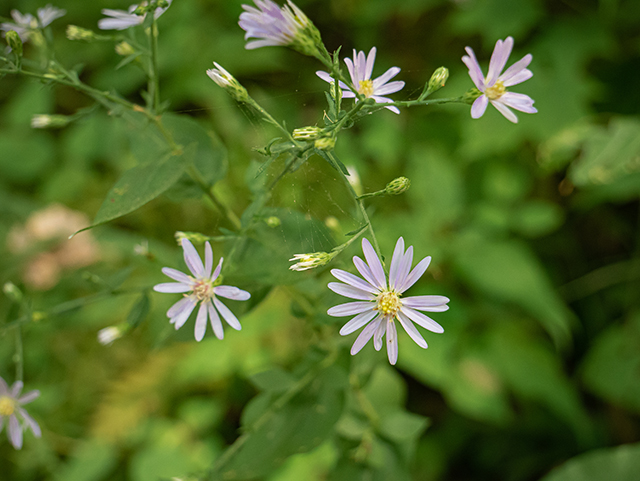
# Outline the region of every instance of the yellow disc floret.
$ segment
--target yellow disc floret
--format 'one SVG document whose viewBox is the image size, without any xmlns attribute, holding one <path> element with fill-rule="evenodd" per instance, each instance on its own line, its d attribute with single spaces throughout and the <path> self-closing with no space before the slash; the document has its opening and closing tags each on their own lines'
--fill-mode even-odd
<svg viewBox="0 0 640 481">
<path fill-rule="evenodd" d="M 383 315 L 388 316 L 395 317 L 395 316 L 401 305 L 400 301 L 399 296 L 396 292 L 390 291 L 382 291 L 377 297 L 376 307 L 373 309 L 380 311 Z"/>
<path fill-rule="evenodd" d="M 506 88 L 501 80 L 497 80 L 492 87 L 486 88 L 485 95 L 491 100 L 495 100 L 501 97 L 506 92 Z"/>
<path fill-rule="evenodd" d="M 201 279 L 196 281 L 195 285 L 193 287 L 193 292 L 199 301 L 211 299 L 214 295 L 212 282 L 208 279 Z"/>
<path fill-rule="evenodd" d="M 368 98 L 372 96 L 374 94 L 374 90 L 373 81 L 371 80 L 361 80 L 359 83 L 358 93 L 359 93 L 363 95 Z"/>
<path fill-rule="evenodd" d="M 3 395 L 0 399 L 0 416 L 8 416 L 13 414 L 15 410 L 15 401 L 11 398 Z"/>
</svg>

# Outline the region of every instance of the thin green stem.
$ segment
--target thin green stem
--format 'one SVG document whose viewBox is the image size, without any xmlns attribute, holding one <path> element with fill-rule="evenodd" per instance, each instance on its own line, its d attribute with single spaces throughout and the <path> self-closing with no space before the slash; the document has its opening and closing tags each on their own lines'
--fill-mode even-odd
<svg viewBox="0 0 640 481">
<path fill-rule="evenodd" d="M 200 173 L 192 163 L 188 168 L 188 172 L 191 177 L 198 185 L 203 192 L 215 206 L 238 231 L 241 228 L 241 224 L 240 220 L 234 212 L 223 204 L 215 195 L 213 191 L 213 186 L 207 184 Z"/>
<path fill-rule="evenodd" d="M 22 327 L 20 324 L 16 326 L 16 350 L 14 359 L 16 366 L 16 381 L 23 381 L 24 375 L 24 359 L 23 344 Z"/>
<path fill-rule="evenodd" d="M 158 28 L 154 14 L 150 30 L 150 39 L 151 61 L 148 84 L 149 102 L 150 103 L 149 107 L 152 112 L 157 115 L 159 113 L 160 103 L 159 87 L 158 64 L 157 53 L 158 47 L 157 43 L 158 35 Z"/>
</svg>

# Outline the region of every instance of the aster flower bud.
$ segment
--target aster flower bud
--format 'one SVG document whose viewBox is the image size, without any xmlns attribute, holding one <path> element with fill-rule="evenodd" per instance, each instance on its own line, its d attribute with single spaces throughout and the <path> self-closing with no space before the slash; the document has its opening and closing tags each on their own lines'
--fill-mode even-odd
<svg viewBox="0 0 640 481">
<path fill-rule="evenodd" d="M 136 53 L 135 49 L 127 42 L 126 41 L 122 41 L 115 46 L 115 50 L 118 55 L 123 56 L 128 56 L 132 55 Z"/>
<path fill-rule="evenodd" d="M 83 41 L 88 42 L 96 39 L 96 35 L 93 31 L 74 25 L 68 25 L 66 31 L 66 35 L 69 40 L 76 41 Z"/>
<path fill-rule="evenodd" d="M 32 117 L 31 122 L 31 127 L 39 129 L 56 128 L 61 128 L 66 126 L 71 122 L 71 118 L 67 116 L 60 115 L 37 114 Z"/>
<path fill-rule="evenodd" d="M 120 338 L 129 330 L 130 326 L 126 323 L 115 326 L 110 326 L 106 328 L 102 329 L 98 332 L 98 342 L 101 344 L 106 346 L 112 344 L 116 340 Z"/>
<path fill-rule="evenodd" d="M 177 231 L 174 236 L 179 246 L 182 246 L 182 240 L 185 239 L 197 243 L 202 243 L 208 240 L 209 237 L 197 232 L 189 232 Z"/>
<path fill-rule="evenodd" d="M 274 228 L 280 226 L 282 222 L 280 218 L 276 216 L 271 216 L 267 218 L 266 217 L 265 222 L 269 227 Z"/>
<path fill-rule="evenodd" d="M 207 70 L 206 73 L 217 85 L 225 89 L 229 95 L 239 102 L 245 103 L 249 101 L 249 95 L 245 88 L 227 71 L 222 66 L 215 62 L 213 62 L 216 68 Z"/>
<path fill-rule="evenodd" d="M 5 38 L 8 45 L 12 52 L 19 58 L 21 58 L 23 53 L 23 43 L 21 39 L 19 34 L 14 30 L 8 30 L 6 34 Z"/>
<path fill-rule="evenodd" d="M 298 128 L 293 131 L 293 138 L 296 140 L 315 140 L 319 137 L 323 130 L 319 127 L 315 126 L 307 126 L 309 127 Z"/>
<path fill-rule="evenodd" d="M 477 98 L 478 98 L 483 95 L 481 91 L 476 88 L 471 88 L 471 89 L 464 93 L 462 97 L 463 101 L 468 104 L 473 104 Z"/>
<path fill-rule="evenodd" d="M 3 286 L 3 291 L 6 296 L 14 302 L 18 303 L 22 301 L 23 295 L 20 289 L 16 285 L 11 282 L 6 282 Z"/>
<path fill-rule="evenodd" d="M 387 184 L 384 192 L 388 195 L 397 195 L 401 194 L 405 192 L 409 189 L 410 185 L 410 180 L 405 177 L 398 177 Z"/>
<path fill-rule="evenodd" d="M 295 265 L 290 266 L 289 270 L 302 271 L 311 269 L 325 265 L 333 259 L 337 253 L 317 252 L 313 253 L 303 254 L 295 254 L 293 258 L 289 259 L 289 261 L 297 261 Z"/>
<path fill-rule="evenodd" d="M 330 150 L 334 148 L 335 146 L 336 141 L 334 137 L 322 137 L 315 140 L 314 145 L 315 148 L 321 150 Z"/>
</svg>

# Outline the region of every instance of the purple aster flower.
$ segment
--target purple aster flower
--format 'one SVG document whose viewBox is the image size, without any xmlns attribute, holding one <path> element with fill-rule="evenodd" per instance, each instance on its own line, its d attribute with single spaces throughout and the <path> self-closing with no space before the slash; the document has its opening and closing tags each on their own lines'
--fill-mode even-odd
<svg viewBox="0 0 640 481">
<path fill-rule="evenodd" d="M 467 56 L 463 56 L 462 60 L 468 68 L 470 77 L 482 95 L 475 100 L 471 109 L 471 116 L 475 119 L 483 115 L 489 102 L 506 118 L 514 123 L 518 122 L 517 116 L 508 107 L 527 113 L 537 113 L 537 109 L 533 107 L 534 100 L 526 95 L 507 91 L 507 87 L 519 84 L 532 77 L 533 73 L 526 68 L 532 60 L 532 54 L 527 54 L 501 74 L 507 62 L 513 47 L 513 37 L 508 37 L 503 41 L 498 39 L 491 57 L 488 74 L 485 79 L 471 47 L 466 47 Z"/>
<path fill-rule="evenodd" d="M 241 330 L 241 325 L 236 317 L 217 297 L 222 297 L 235 300 L 247 300 L 251 297 L 248 292 L 232 286 L 214 285 L 222 269 L 222 257 L 212 274 L 213 260 L 213 252 L 209 242 L 205 242 L 205 263 L 203 264 L 193 244 L 187 239 L 183 238 L 181 242 L 184 253 L 185 262 L 192 275 L 188 275 L 174 269 L 166 267 L 162 269 L 162 273 L 179 282 L 164 283 L 154 286 L 154 291 L 166 293 L 188 293 L 166 312 L 176 330 L 183 326 L 198 303 L 200 303 L 195 325 L 195 340 L 200 341 L 204 338 L 207 322 L 209 318 L 215 335 L 222 340 L 224 336 L 223 326 L 219 315 L 234 329 Z"/>
<path fill-rule="evenodd" d="M 30 14 L 23 14 L 15 9 L 11 11 L 11 15 L 15 23 L 8 22 L 0 24 L 0 30 L 5 31 L 13 30 L 17 32 L 23 42 L 28 40 L 30 32 L 38 28 L 43 28 L 47 26 L 56 19 L 65 15 L 67 11 L 54 7 L 50 4 L 37 10 L 37 18 Z"/>
<path fill-rule="evenodd" d="M 245 11 L 240 15 L 239 26 L 246 31 L 245 39 L 254 38 L 260 39 L 246 43 L 245 49 L 254 49 L 266 46 L 295 46 L 300 40 L 304 41 L 305 30 L 312 27 L 316 29 L 306 15 L 292 2 L 288 0 L 288 4 L 281 8 L 271 0 L 253 0 L 257 7 L 242 5 Z"/>
<path fill-rule="evenodd" d="M 16 381 L 10 389 L 2 377 L 0 377 L 0 432 L 4 425 L 4 419 L 8 416 L 7 431 L 7 435 L 9 440 L 16 449 L 21 449 L 23 442 L 23 432 L 29 427 L 36 437 L 41 437 L 41 431 L 38 424 L 21 406 L 29 403 L 37 398 L 41 393 L 37 390 L 31 391 L 21 396 L 23 385 L 22 381 Z M 22 423 L 18 419 L 22 418 Z"/>
<path fill-rule="evenodd" d="M 393 102 L 393 100 L 383 96 L 397 92 L 405 86 L 405 81 L 398 81 L 388 82 L 393 78 L 402 70 L 396 66 L 389 69 L 381 76 L 371 81 L 377 48 L 373 47 L 366 58 L 364 51 L 357 52 L 353 49 L 353 61 L 349 58 L 344 59 L 350 74 L 353 85 L 356 87 L 358 94 L 362 94 L 367 98 L 372 98 L 378 103 L 386 103 Z M 339 85 L 343 92 L 343 98 L 356 98 L 355 93 L 344 83 L 340 80 Z M 316 71 L 317 76 L 330 83 L 335 82 L 329 73 L 322 71 Z M 400 112 L 398 108 L 394 106 L 385 107 L 395 113 L 399 114 Z"/>
<path fill-rule="evenodd" d="M 412 339 L 423 349 L 428 347 L 426 342 L 413 324 L 414 322 L 424 328 L 436 333 L 441 333 L 445 330 L 432 319 L 418 311 L 441 312 L 448 310 L 449 299 L 443 296 L 433 295 L 417 296 L 402 298 L 402 294 L 408 289 L 423 275 L 431 261 L 431 257 L 424 257 L 412 271 L 413 247 L 409 246 L 405 253 L 403 237 L 397 240 L 390 267 L 388 283 L 381 263 L 369 241 L 365 238 L 362 242 L 366 263 L 357 256 L 353 257 L 354 265 L 365 280 L 342 270 L 334 269 L 330 272 L 343 283 L 335 282 L 329 283 L 328 287 L 336 293 L 358 301 L 334 306 L 327 311 L 329 315 L 337 317 L 356 315 L 339 330 L 341 335 L 347 335 L 365 326 L 351 348 L 351 355 L 358 353 L 373 336 L 375 349 L 380 350 L 382 346 L 382 339 L 386 332 L 387 351 L 389 362 L 395 365 L 398 355 L 398 350 L 395 320 L 399 322 Z"/>
<path fill-rule="evenodd" d="M 102 14 L 108 17 L 98 20 L 98 27 L 103 30 L 123 30 L 143 23 L 146 15 L 138 15 L 134 13 L 138 6 L 137 4 L 134 4 L 129 7 L 127 11 L 108 9 L 103 9 Z M 156 20 L 158 18 L 170 7 L 172 0 L 167 0 L 169 5 L 163 8 L 159 7 L 155 9 L 154 16 Z M 147 5 L 147 1 L 140 4 L 143 6 Z"/>
</svg>

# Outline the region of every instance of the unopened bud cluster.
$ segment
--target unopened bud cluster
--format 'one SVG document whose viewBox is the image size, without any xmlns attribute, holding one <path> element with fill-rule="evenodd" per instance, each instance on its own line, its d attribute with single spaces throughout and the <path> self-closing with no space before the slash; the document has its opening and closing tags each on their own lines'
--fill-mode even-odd
<svg viewBox="0 0 640 481">
<path fill-rule="evenodd" d="M 323 129 L 319 127 L 315 126 L 309 126 L 307 127 L 299 128 L 294 130 L 292 135 L 295 140 L 317 140 L 323 131 Z"/>
<path fill-rule="evenodd" d="M 246 89 L 227 71 L 220 65 L 218 63 L 214 62 L 216 68 L 207 70 L 207 75 L 219 86 L 225 89 L 229 95 L 231 95 L 236 101 L 244 103 L 248 102 L 250 98 Z"/>
<path fill-rule="evenodd" d="M 302 271 L 311 269 L 325 265 L 332 260 L 336 253 L 318 252 L 303 254 L 295 254 L 293 258 L 289 259 L 291 261 L 297 261 L 295 265 L 290 266 L 290 269 L 296 271 Z"/>
<path fill-rule="evenodd" d="M 23 53 L 23 43 L 18 33 L 14 30 L 10 30 L 6 32 L 5 38 L 8 45 L 11 50 L 17 57 L 21 57 Z"/>
<path fill-rule="evenodd" d="M 182 239 L 187 239 L 193 243 L 197 243 L 201 244 L 209 240 L 209 237 L 197 232 L 190 232 L 176 231 L 174 236 L 179 246 L 183 245 L 182 244 Z"/>
<path fill-rule="evenodd" d="M 439 67 L 433 74 L 428 83 L 428 89 L 430 92 L 434 92 L 443 87 L 444 87 L 447 80 L 449 76 L 449 72 L 447 68 L 443 67 Z"/>
<path fill-rule="evenodd" d="M 93 40 L 96 38 L 96 34 L 92 31 L 75 25 L 68 25 L 66 31 L 66 35 L 69 40 L 76 41 L 83 41 L 88 42 Z"/>
<path fill-rule="evenodd" d="M 384 192 L 388 195 L 397 195 L 401 194 L 405 192 L 409 189 L 410 185 L 410 180 L 406 177 L 398 177 L 387 184 Z"/>
<path fill-rule="evenodd" d="M 30 124 L 32 128 L 40 129 L 55 128 L 61 128 L 66 126 L 70 123 L 72 119 L 70 117 L 62 115 L 57 115 L 37 114 L 32 117 Z"/>
<path fill-rule="evenodd" d="M 128 43 L 128 42 L 124 41 L 119 43 L 115 46 L 115 50 L 118 55 L 123 56 L 129 56 L 135 54 L 136 52 L 132 46 Z"/>
</svg>

